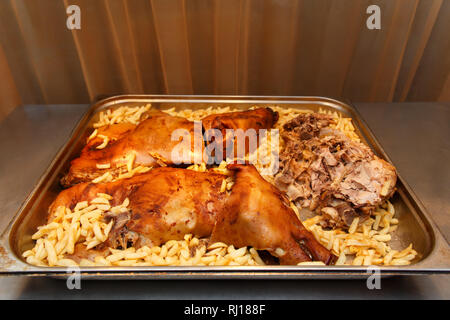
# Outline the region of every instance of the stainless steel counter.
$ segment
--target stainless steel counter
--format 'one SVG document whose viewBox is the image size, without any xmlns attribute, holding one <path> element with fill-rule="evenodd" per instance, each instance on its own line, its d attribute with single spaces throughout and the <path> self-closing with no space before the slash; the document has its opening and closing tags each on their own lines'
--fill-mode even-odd
<svg viewBox="0 0 450 320">
<path fill-rule="evenodd" d="M 381 280 L 382 290 L 368 290 L 364 281 L 236 281 L 163 281 L 82 281 L 82 290 L 68 290 L 64 281 L 43 278 L 11 277 L 0 277 L 0 298 L 41 298 L 45 299 L 72 298 L 193 299 L 330 299 L 334 298 L 349 299 L 353 298 L 424 299 L 450 299 L 450 277 L 446 275 L 431 276 L 401 277 Z M 355 105 L 383 146 L 402 175 L 428 210 L 448 241 L 450 237 L 450 142 L 450 103 L 375 103 Z M 0 210 L 0 231 L 5 228 L 25 198 L 65 141 L 88 105 L 67 105 L 35 106 L 29 105 L 17 109 L 0 124 Z"/>
</svg>

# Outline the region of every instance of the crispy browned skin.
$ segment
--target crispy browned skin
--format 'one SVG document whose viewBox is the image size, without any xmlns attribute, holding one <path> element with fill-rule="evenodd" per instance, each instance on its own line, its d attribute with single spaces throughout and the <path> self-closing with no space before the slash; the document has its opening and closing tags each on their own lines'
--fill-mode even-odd
<svg viewBox="0 0 450 320">
<path fill-rule="evenodd" d="M 172 133 L 177 129 L 184 129 L 188 130 L 191 138 L 191 145 L 188 151 L 194 153 L 194 123 L 183 118 L 171 116 L 163 112 L 157 111 L 153 111 L 148 114 L 148 118 L 142 122 L 134 129 L 125 127 L 113 127 L 116 132 L 111 132 L 119 138 L 115 141 L 110 141 L 108 145 L 102 149 L 96 149 L 97 144 L 90 144 L 84 149 L 79 158 L 73 160 L 68 174 L 61 181 L 62 185 L 67 186 L 73 185 L 77 183 L 90 181 L 102 175 L 106 170 L 98 169 L 96 165 L 109 163 L 112 167 L 107 171 L 113 171 L 121 165 L 127 164 L 127 155 L 132 152 L 136 153 L 135 165 L 154 166 L 158 166 L 156 159 L 151 155 L 155 155 L 168 164 L 172 164 L 172 151 L 176 146 L 180 147 L 180 142 L 171 140 Z M 202 138 L 198 137 L 200 144 Z M 176 149 L 183 150 L 183 147 Z M 195 159 L 191 157 L 192 162 Z"/>
<path fill-rule="evenodd" d="M 201 152 L 194 153 L 198 150 L 203 150 L 202 137 L 197 137 L 201 147 L 194 148 L 194 123 L 184 118 L 171 116 L 161 111 L 153 111 L 148 113 L 148 118 L 137 126 L 130 124 L 116 124 L 104 128 L 100 128 L 98 133 L 109 137 L 110 141 L 106 147 L 102 149 L 95 148 L 104 141 L 99 137 L 92 139 L 83 149 L 79 157 L 72 161 L 68 174 L 61 179 L 61 184 L 66 187 L 79 183 L 91 181 L 108 171 L 113 172 L 117 171 L 119 166 L 126 164 L 128 154 L 132 151 L 136 152 L 135 165 L 158 166 L 156 159 L 152 155 L 156 155 L 168 165 L 173 165 L 172 152 L 176 146 L 180 146 L 178 141 L 171 141 L 171 134 L 178 129 L 185 129 L 189 131 L 191 139 L 191 147 L 188 151 L 193 154 L 188 162 L 192 163 L 197 159 L 201 159 Z M 269 108 L 261 108 L 242 112 L 233 112 L 209 116 L 203 119 L 202 123 L 205 130 L 213 128 L 218 129 L 225 135 L 225 129 L 241 129 L 245 131 L 249 129 L 255 129 L 257 133 L 259 129 L 270 129 L 278 118 L 278 114 Z M 98 169 L 96 165 L 109 163 L 111 167 L 107 169 Z M 224 152 L 226 152 L 226 144 L 224 144 Z M 230 143 L 234 141 L 229 139 Z"/>
<path fill-rule="evenodd" d="M 254 166 L 234 165 L 229 165 L 228 168 L 235 171 L 235 183 L 223 211 L 217 215 L 217 221 L 211 237 L 212 242 L 220 241 L 238 247 L 251 246 L 259 250 L 266 250 L 273 254 L 277 248 L 283 249 L 285 254 L 280 257 L 280 264 L 295 264 L 313 259 L 322 261 L 327 264 L 333 263 L 336 257 L 319 243 L 309 231 L 307 231 L 288 204 L 287 200 L 281 192 L 260 176 Z"/>
<path fill-rule="evenodd" d="M 269 108 L 257 108 L 257 109 L 242 111 L 214 114 L 208 116 L 202 119 L 202 123 L 205 130 L 215 128 L 220 130 L 227 129 L 241 129 L 246 130 L 251 128 L 256 129 L 263 129 L 261 128 L 269 129 L 275 124 L 278 119 L 278 113 Z"/>
<path fill-rule="evenodd" d="M 221 212 L 225 199 L 225 193 L 219 192 L 224 175 L 208 172 L 200 172 L 184 169 L 166 167 L 154 169 L 147 173 L 114 182 L 97 184 L 89 183 L 82 183 L 61 192 L 51 206 L 49 220 L 58 206 L 66 206 L 73 209 L 77 202 L 91 200 L 96 197 L 99 192 L 113 195 L 112 205 L 117 205 L 121 203 L 128 197 L 130 201 L 129 212 L 123 215 L 108 217 L 116 220 L 115 225 L 109 237 L 108 245 L 113 247 L 126 246 L 125 239 L 137 247 L 144 245 L 159 245 L 169 240 L 182 240 L 185 234 L 192 234 L 198 237 L 206 237 L 211 234 L 217 212 Z"/>
<path fill-rule="evenodd" d="M 103 139 L 99 135 L 107 136 L 111 140 L 116 140 L 120 139 L 130 132 L 136 128 L 136 125 L 131 123 L 127 123 L 119 123 L 98 128 L 98 132 L 96 137 L 88 141 L 85 147 L 82 149 L 81 154 L 82 154 L 91 150 L 95 150 L 96 147 L 102 143 L 103 143 Z"/>
<path fill-rule="evenodd" d="M 57 207 L 62 206 L 73 208 L 79 202 L 94 199 L 99 192 L 113 195 L 112 205 L 118 205 L 128 197 L 130 201 L 128 212 L 106 217 L 115 221 L 106 243 L 109 247 L 120 247 L 150 245 L 159 245 L 169 240 L 180 240 L 187 234 L 192 234 L 198 237 L 211 237 L 211 242 L 220 241 L 240 247 L 249 246 L 268 251 L 273 254 L 278 247 L 287 253 L 280 258 L 281 264 L 295 264 L 303 261 L 320 260 L 326 263 L 332 263 L 335 257 L 317 242 L 311 234 L 307 231 L 287 204 L 286 199 L 277 189 L 263 179 L 253 166 L 230 165 L 230 169 L 236 171 L 235 182 L 230 196 L 220 191 L 224 175 L 208 172 L 196 172 L 191 170 L 167 167 L 154 169 L 147 173 L 114 182 L 101 184 L 83 183 L 62 191 L 50 207 L 49 216 L 50 222 Z"/>
<path fill-rule="evenodd" d="M 249 129 L 254 129 L 258 135 L 260 129 L 271 129 L 278 119 L 278 113 L 269 108 L 257 108 L 257 109 L 238 112 L 233 112 L 218 114 L 212 114 L 202 119 L 202 124 L 204 129 L 208 134 L 208 130 L 212 129 L 216 129 L 220 130 L 223 138 L 222 141 L 217 140 L 216 143 L 223 146 L 223 158 L 225 158 L 226 152 L 226 146 L 229 144 L 234 144 L 235 155 L 236 157 L 236 147 L 237 147 L 235 139 L 231 136 L 226 134 L 226 129 L 232 129 L 234 130 L 241 129 L 245 131 Z M 248 142 L 246 142 L 246 154 L 248 151 Z"/>
</svg>

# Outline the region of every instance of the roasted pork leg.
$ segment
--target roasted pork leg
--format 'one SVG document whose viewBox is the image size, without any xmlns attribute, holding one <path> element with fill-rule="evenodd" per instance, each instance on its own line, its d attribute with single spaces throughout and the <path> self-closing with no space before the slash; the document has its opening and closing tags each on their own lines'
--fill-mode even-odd
<svg viewBox="0 0 450 320">
<path fill-rule="evenodd" d="M 61 183 L 65 188 L 79 183 L 91 181 L 107 172 L 116 173 L 127 164 L 129 158 L 135 154 L 134 165 L 158 167 L 162 162 L 167 165 L 189 164 L 208 159 L 203 159 L 204 144 L 201 124 L 197 125 L 199 130 L 195 131 L 195 126 L 193 122 L 181 117 L 175 117 L 163 112 L 154 110 L 148 113 L 146 119 L 136 126 L 129 124 L 118 124 L 99 129 L 99 135 L 107 136 L 110 140 L 106 147 L 102 149 L 97 148 L 104 140 L 98 137 L 91 140 L 83 149 L 79 157 L 73 160 L 68 173 L 61 179 Z M 267 108 L 240 112 L 234 112 L 208 116 L 202 120 L 203 128 L 208 134 L 208 129 L 217 129 L 226 137 L 226 129 L 241 129 L 244 133 L 249 129 L 254 129 L 258 135 L 260 129 L 270 129 L 277 120 L 278 114 Z M 190 143 L 178 134 L 173 138 L 173 134 L 183 129 L 189 137 Z M 223 143 L 224 157 L 219 160 L 225 159 L 227 145 Z M 228 138 L 227 143 L 234 143 L 234 138 Z M 245 145 L 247 153 L 249 143 L 247 138 Z M 218 144 L 222 146 L 222 139 Z M 107 168 L 103 168 L 105 164 Z"/>
<path fill-rule="evenodd" d="M 329 264 L 334 263 L 336 257 L 316 240 L 312 234 L 303 225 L 295 213 L 289 206 L 289 202 L 281 192 L 268 182 L 262 178 L 254 166 L 248 166 L 233 164 L 227 167 L 235 172 L 235 183 L 229 197 L 226 202 L 224 210 L 217 215 L 217 220 L 211 238 L 212 242 L 220 241 L 238 247 L 251 246 L 258 250 L 266 250 L 280 259 L 280 264 L 295 264 L 306 261 L 317 260 Z"/>
<path fill-rule="evenodd" d="M 212 147 L 213 142 L 217 147 L 218 153 L 211 149 L 211 154 L 216 164 L 228 158 L 232 159 L 243 158 L 250 152 L 255 151 L 250 149 L 250 140 L 249 135 L 254 133 L 254 138 L 258 139 L 260 129 L 271 129 L 278 119 L 278 113 L 269 108 L 256 108 L 256 109 L 238 112 L 233 112 L 218 114 L 212 114 L 202 119 L 202 124 L 205 131 L 205 137 L 207 141 L 207 147 Z M 220 131 L 221 136 L 216 137 L 214 130 Z M 238 151 L 239 144 L 243 147 Z"/>
<path fill-rule="evenodd" d="M 107 241 L 107 245 L 114 248 L 132 246 L 139 247 L 143 245 L 159 245 L 169 240 L 182 240 L 185 234 L 192 234 L 198 237 L 209 237 L 214 225 L 216 212 L 221 212 L 225 201 L 226 194 L 220 191 L 223 179 L 227 177 L 220 174 L 208 172 L 198 172 L 191 170 L 167 167 L 160 167 L 143 174 L 109 183 L 82 183 L 62 191 L 51 206 L 49 219 L 51 220 L 56 209 L 60 206 L 72 208 L 80 201 L 88 201 L 97 197 L 97 193 L 105 193 L 114 197 L 110 204 L 114 206 L 120 204 L 127 198 L 130 200 L 129 211 L 116 216 L 110 215 L 106 219 L 115 219 L 112 231 Z"/>
<path fill-rule="evenodd" d="M 162 162 L 169 165 L 177 161 L 191 163 L 202 159 L 203 145 L 201 126 L 195 138 L 194 123 L 184 118 L 171 116 L 165 112 L 153 111 L 148 113 L 148 118 L 135 127 L 115 126 L 107 130 L 106 134 L 110 133 L 118 139 L 110 141 L 104 149 L 97 149 L 99 141 L 89 143 L 83 150 L 80 156 L 72 161 L 68 174 L 63 177 L 61 184 L 66 187 L 83 182 L 91 181 L 108 171 L 115 173 L 122 166 L 126 166 L 129 158 L 135 154 L 134 166 L 150 166 L 157 167 Z M 185 139 L 177 136 L 172 139 L 172 135 L 177 130 L 183 130 L 189 135 L 189 139 Z M 102 169 L 97 166 L 102 164 L 111 165 L 106 169 Z M 174 159 L 172 152 L 179 158 Z M 198 143 L 200 147 L 195 147 L 194 143 Z"/>
<path fill-rule="evenodd" d="M 240 247 L 252 246 L 257 249 L 266 250 L 280 258 L 282 264 L 292 264 L 313 259 L 330 263 L 334 261 L 334 256 L 317 242 L 303 226 L 294 213 L 287 205 L 286 200 L 278 190 L 263 179 L 253 166 L 229 166 L 235 173 L 235 183 L 230 195 L 221 191 L 222 183 L 226 176 L 210 172 L 198 172 L 186 169 L 165 167 L 154 169 L 147 173 L 109 183 L 82 183 L 61 192 L 50 208 L 49 222 L 59 206 L 73 207 L 80 201 L 93 200 L 99 192 L 113 195 L 112 205 L 118 205 L 128 198 L 130 202 L 128 208 L 128 212 L 105 216 L 105 219 L 114 219 L 113 228 L 103 246 L 121 248 L 159 245 L 169 240 L 182 240 L 185 234 L 192 234 L 200 238 L 211 237 L 211 241 L 220 241 Z"/>
</svg>

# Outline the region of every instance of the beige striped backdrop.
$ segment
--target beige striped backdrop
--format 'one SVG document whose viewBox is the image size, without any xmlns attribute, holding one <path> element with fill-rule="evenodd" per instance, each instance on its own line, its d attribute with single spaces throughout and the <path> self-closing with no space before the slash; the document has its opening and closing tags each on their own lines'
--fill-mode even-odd
<svg viewBox="0 0 450 320">
<path fill-rule="evenodd" d="M 0 0 L 0 118 L 19 104 L 87 103 L 101 96 L 125 93 L 214 94 L 283 95 L 319 95 L 349 99 L 357 102 L 382 101 L 450 101 L 450 0 L 241 0 Z M 81 30 L 67 30 L 66 25 L 66 6 L 77 3 L 81 9 Z M 381 30 L 367 30 L 366 25 L 366 9 L 371 3 L 381 6 Z"/>
</svg>

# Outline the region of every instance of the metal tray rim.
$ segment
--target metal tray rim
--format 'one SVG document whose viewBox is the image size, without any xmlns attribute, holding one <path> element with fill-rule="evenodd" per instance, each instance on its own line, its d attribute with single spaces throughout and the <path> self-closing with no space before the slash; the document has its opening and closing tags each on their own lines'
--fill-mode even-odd
<svg viewBox="0 0 450 320">
<path fill-rule="evenodd" d="M 20 217 L 22 212 L 53 167 L 57 165 L 64 152 L 69 147 L 69 143 L 84 124 L 97 109 L 132 100 L 160 100 L 164 102 L 230 102 L 230 98 L 233 102 L 262 103 L 322 103 L 338 105 L 352 113 L 367 131 L 370 137 L 385 158 L 391 161 L 368 126 L 354 107 L 349 103 L 326 97 L 314 96 L 252 96 L 230 95 L 151 95 L 140 94 L 136 95 L 120 95 L 106 98 L 91 105 L 73 129 L 67 142 L 61 147 L 48 167 L 44 172 L 7 227 L 2 234 L 0 244 L 5 246 L 7 253 L 7 259 L 14 260 L 15 266 L 22 269 L 9 268 L 4 256 L 0 255 L 0 274 L 17 274 L 43 276 L 67 274 L 67 268 L 55 267 L 40 267 L 32 266 L 17 258 L 10 248 L 9 237 L 12 227 Z M 239 266 L 224 266 L 188 267 L 166 266 L 159 267 L 79 267 L 81 273 L 99 278 L 110 275 L 121 275 L 127 277 L 147 277 L 154 278 L 150 275 L 160 274 L 160 278 L 164 279 L 164 274 L 172 274 L 178 278 L 196 278 L 196 275 L 207 278 L 212 275 L 221 278 L 233 277 L 233 273 L 243 276 L 256 276 L 266 278 L 292 278 L 330 275 L 328 276 L 344 277 L 361 274 L 367 274 L 367 267 L 337 266 L 263 266 L 259 267 Z M 424 259 L 412 265 L 406 266 L 381 266 L 377 267 L 382 274 L 395 275 L 441 273 L 450 273 L 450 248 L 424 206 L 399 174 L 399 178 L 407 191 L 422 212 L 427 221 L 431 225 L 435 244 L 428 256 Z M 443 263 L 436 258 L 443 254 L 448 259 Z"/>
</svg>

